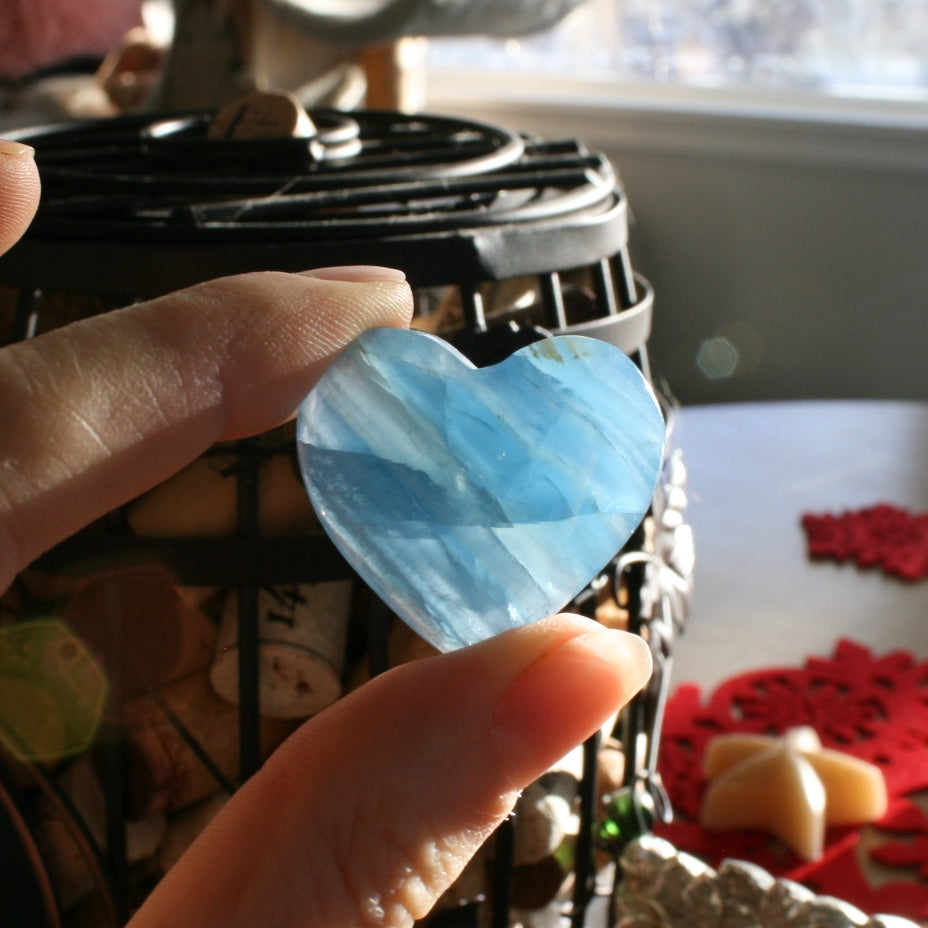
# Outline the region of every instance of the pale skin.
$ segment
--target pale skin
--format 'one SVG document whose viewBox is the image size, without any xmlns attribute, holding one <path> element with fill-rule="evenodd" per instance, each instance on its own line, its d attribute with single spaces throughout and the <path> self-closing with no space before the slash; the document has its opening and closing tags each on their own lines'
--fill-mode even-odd
<svg viewBox="0 0 928 928">
<path fill-rule="evenodd" d="M 576 616 L 560 615 L 511 631 L 473 647 L 404 665 L 378 677 L 300 727 L 237 794 L 154 891 L 131 921 L 132 928 L 350 928 L 354 926 L 406 926 L 422 916 L 511 809 L 519 791 L 600 726 L 643 686 L 651 670 L 647 648 L 640 639 Z M 350 267 L 301 274 L 261 273 L 229 278 L 86 320 L 0 351 L 0 590 L 39 554 L 102 514 L 178 471 L 215 442 L 255 434 L 286 421 L 340 348 L 369 327 L 409 325 L 411 294 L 401 274 L 388 269 Z M 30 149 L 0 141 L 0 252 L 9 248 L 28 226 L 38 202 L 39 178 Z"/>
</svg>

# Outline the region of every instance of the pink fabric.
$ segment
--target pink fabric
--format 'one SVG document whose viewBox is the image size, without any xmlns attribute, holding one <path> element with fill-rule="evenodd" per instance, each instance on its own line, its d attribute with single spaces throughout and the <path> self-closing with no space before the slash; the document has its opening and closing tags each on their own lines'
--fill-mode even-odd
<svg viewBox="0 0 928 928">
<path fill-rule="evenodd" d="M 716 866 L 724 857 L 753 861 L 775 874 L 803 882 L 816 892 L 844 899 L 870 914 L 889 913 L 916 919 L 928 919 L 928 816 L 908 797 L 928 787 L 928 664 L 901 650 L 878 657 L 860 644 L 842 639 L 830 659 L 809 658 L 803 667 L 762 670 L 734 676 L 706 698 L 695 685 L 679 685 L 668 703 L 661 742 L 660 771 L 674 807 L 677 820 L 654 830 L 677 846 Z M 870 851 L 871 858 L 896 874 L 878 885 L 870 883 L 859 862 L 860 828 L 829 828 L 823 860 L 804 863 L 771 837 L 751 830 L 707 832 L 698 825 L 699 807 L 706 784 L 701 772 L 702 755 L 709 740 L 724 732 L 779 734 L 802 724 L 814 727 L 824 746 L 841 750 L 876 764 L 883 770 L 890 799 L 888 814 L 875 826 L 876 844 Z"/>
<path fill-rule="evenodd" d="M 125 33 L 134 26 L 141 24 L 141 0 L 1 0 L 0 5 L 0 78 L 16 79 L 79 56 L 102 56 L 118 46 Z"/>
</svg>

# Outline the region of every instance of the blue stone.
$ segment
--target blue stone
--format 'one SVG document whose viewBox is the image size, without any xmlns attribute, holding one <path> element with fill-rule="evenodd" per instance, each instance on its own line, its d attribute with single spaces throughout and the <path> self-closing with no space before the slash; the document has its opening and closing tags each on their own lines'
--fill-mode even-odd
<svg viewBox="0 0 928 928">
<path fill-rule="evenodd" d="M 616 347 L 592 338 L 568 335 L 540 340 L 494 366 L 478 369 L 443 340 L 421 332 L 384 328 L 366 331 L 342 352 L 300 406 L 297 433 L 300 467 L 313 505 L 330 538 L 356 571 L 396 614 L 440 650 L 450 650 L 539 619 L 563 608 L 623 546 L 648 509 L 662 465 L 666 425 L 649 385 L 635 365 Z"/>
</svg>

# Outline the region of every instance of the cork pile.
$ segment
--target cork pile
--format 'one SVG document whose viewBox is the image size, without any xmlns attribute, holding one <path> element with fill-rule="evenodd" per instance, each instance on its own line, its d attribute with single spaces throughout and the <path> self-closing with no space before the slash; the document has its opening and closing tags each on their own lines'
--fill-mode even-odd
<svg viewBox="0 0 928 928">
<path fill-rule="evenodd" d="M 106 926 L 113 923 L 94 846 L 105 855 L 107 834 L 103 771 L 106 760 L 103 741 L 118 732 L 127 766 L 126 837 L 131 908 L 139 905 L 241 782 L 237 590 L 178 584 L 164 565 L 147 563 L 101 566 L 90 573 L 68 574 L 36 569 L 25 571 L 0 601 L 0 620 L 4 625 L 41 616 L 59 618 L 101 665 L 110 683 L 104 718 L 96 741 L 80 755 L 43 759 L 40 766 L 55 788 L 37 788 L 27 769 L 36 759 L 9 760 L 11 775 L 25 786 L 39 846 L 67 926 Z M 339 579 L 314 583 L 275 584 L 257 589 L 259 730 L 261 758 L 267 757 L 296 727 L 371 677 L 369 653 L 351 643 L 371 595 L 358 581 Z M 525 791 L 517 806 L 512 887 L 512 924 L 539 925 L 558 912 L 573 892 L 573 846 L 577 835 L 582 753 L 579 748 Z M 152 538 L 223 538 L 236 532 L 237 470 L 233 449 L 218 448 L 127 506 L 124 520 L 130 536 Z M 262 534 L 295 537 L 320 531 L 289 454 L 268 455 L 258 470 L 258 522 Z M 489 918 L 495 850 L 492 838 L 438 905 L 441 909 L 483 902 L 481 917 Z M 386 616 L 387 662 L 391 666 L 431 656 L 436 651 L 395 617 Z M 624 769 L 622 748 L 611 738 L 611 722 L 598 754 L 598 787 L 601 796 L 621 786 Z M 615 600 L 603 592 L 597 614 L 603 623 L 621 626 L 626 616 Z M 289 426 L 261 439 L 275 446 L 288 438 Z"/>
</svg>

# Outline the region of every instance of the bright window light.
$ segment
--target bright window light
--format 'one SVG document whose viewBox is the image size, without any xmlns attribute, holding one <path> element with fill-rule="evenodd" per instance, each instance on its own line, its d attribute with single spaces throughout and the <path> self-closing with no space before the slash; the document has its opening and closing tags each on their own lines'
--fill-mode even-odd
<svg viewBox="0 0 928 928">
<path fill-rule="evenodd" d="M 477 67 L 482 71 L 499 71 L 513 75 L 543 75 L 548 79 L 594 81 L 607 93 L 610 85 L 658 84 L 695 88 L 757 88 L 843 97 L 928 102 L 928 4 L 923 0 L 588 0 L 551 31 L 533 36 L 495 40 L 478 38 L 430 41 L 429 66 L 432 73 Z"/>
</svg>

